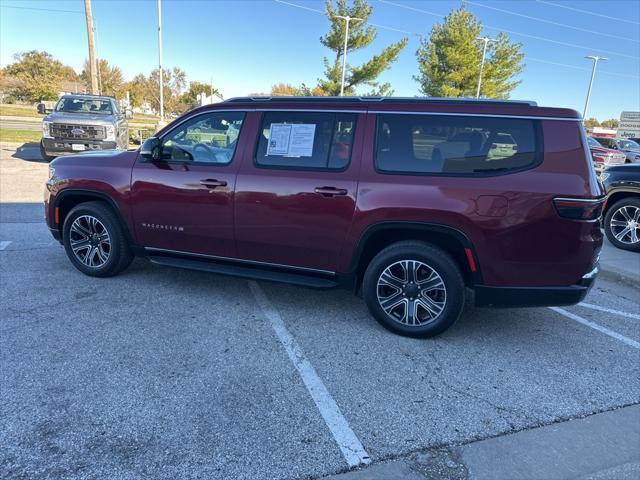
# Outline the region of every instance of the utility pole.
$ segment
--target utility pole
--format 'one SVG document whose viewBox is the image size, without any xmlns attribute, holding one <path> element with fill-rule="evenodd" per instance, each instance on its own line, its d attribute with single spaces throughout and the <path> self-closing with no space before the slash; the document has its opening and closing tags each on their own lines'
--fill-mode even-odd
<svg viewBox="0 0 640 480">
<path fill-rule="evenodd" d="M 159 77 L 160 99 L 160 124 L 164 124 L 164 109 L 163 86 L 162 47 L 162 33 L 161 10 L 161 0 L 157 0 L 158 18 L 158 37 L 159 59 Z"/>
<path fill-rule="evenodd" d="M 489 37 L 485 36 L 486 37 L 477 37 L 477 40 L 482 40 L 484 43 L 481 63 L 477 87 L 476 98 L 480 98 L 481 85 L 483 69 L 485 61 L 487 47 L 489 42 L 497 42 Z"/>
<path fill-rule="evenodd" d="M 589 85 L 585 104 L 583 114 L 583 119 L 586 119 L 587 112 L 590 100 L 590 97 L 595 76 L 598 61 L 602 60 L 604 61 L 609 59 L 605 57 L 595 56 L 590 55 L 585 57 L 585 58 L 593 60 L 592 72 Z"/>
<path fill-rule="evenodd" d="M 95 51 L 94 28 L 91 4 L 91 0 L 84 0 L 88 39 L 89 55 L 89 67 L 91 82 L 91 94 L 97 95 L 99 92 L 97 68 L 97 60 Z"/>
<path fill-rule="evenodd" d="M 364 19 L 353 17 L 347 16 L 343 16 L 335 15 L 335 17 L 345 20 L 346 23 L 345 28 L 345 33 L 343 55 L 343 65 L 342 70 L 341 85 L 340 96 L 344 96 L 344 87 L 346 70 L 347 52 L 348 37 L 349 31 L 349 27 L 350 21 L 361 21 Z"/>
</svg>

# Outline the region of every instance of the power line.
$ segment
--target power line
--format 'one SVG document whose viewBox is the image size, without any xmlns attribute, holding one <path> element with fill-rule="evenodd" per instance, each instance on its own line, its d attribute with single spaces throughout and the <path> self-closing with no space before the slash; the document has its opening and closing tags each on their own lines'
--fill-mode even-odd
<svg viewBox="0 0 640 480">
<path fill-rule="evenodd" d="M 556 62 L 541 59 L 528 56 L 525 59 L 526 62 L 532 61 L 540 63 L 569 68 L 582 71 L 590 71 L 590 69 L 581 67 L 575 65 Z M 633 79 L 640 79 L 640 76 L 637 76 L 619 73 L 600 70 L 599 73 L 609 75 Z"/>
<path fill-rule="evenodd" d="M 494 26 L 484 25 L 484 28 L 501 31 L 514 35 L 552 43 L 574 48 L 578 48 L 582 50 L 597 51 L 608 54 L 632 59 L 637 60 L 639 57 L 634 56 L 612 51 L 575 44 L 570 43 L 539 36 L 527 34 Z M 412 11 L 434 16 L 441 18 L 445 18 L 445 15 L 440 14 L 414 7 L 385 0 L 377 0 L 381 3 L 390 5 Z"/>
<path fill-rule="evenodd" d="M 604 36 L 620 40 L 630 41 L 640 43 L 640 40 L 608 34 L 601 31 L 595 31 L 569 25 L 562 23 L 540 18 L 492 6 L 469 0 L 466 0 L 466 3 L 479 7 L 488 9 L 536 21 L 579 31 L 592 34 Z"/>
<path fill-rule="evenodd" d="M 326 12 L 321 10 L 289 2 L 282 0 L 273 0 L 274 2 L 293 7 L 321 14 L 326 16 Z M 379 24 L 370 22 L 365 22 L 369 25 L 378 28 L 382 29 L 396 32 L 420 37 L 421 35 L 416 33 L 400 29 Z"/>
<path fill-rule="evenodd" d="M 80 14 L 84 15 L 84 12 L 80 11 L 57 9 L 42 8 L 34 7 L 28 7 L 8 5 L 0 5 L 0 8 L 4 8 L 28 10 L 41 11 L 52 12 L 69 13 L 73 13 Z"/>
<path fill-rule="evenodd" d="M 640 22 L 635 21 L 606 15 L 599 13 L 581 9 L 565 5 L 547 1 L 539 0 L 535 0 L 540 3 L 577 12 L 617 21 L 622 22 L 638 25 L 640 25 Z"/>
</svg>

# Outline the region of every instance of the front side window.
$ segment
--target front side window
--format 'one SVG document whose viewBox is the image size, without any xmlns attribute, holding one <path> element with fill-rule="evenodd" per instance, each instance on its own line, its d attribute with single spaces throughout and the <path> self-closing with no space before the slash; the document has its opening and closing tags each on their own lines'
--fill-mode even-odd
<svg viewBox="0 0 640 480">
<path fill-rule="evenodd" d="M 377 124 L 376 151 L 376 168 L 381 172 L 452 175 L 493 175 L 530 168 L 539 162 L 539 153 L 536 148 L 536 126 L 534 120 L 522 119 L 406 114 L 379 114 Z"/>
<path fill-rule="evenodd" d="M 190 162 L 223 165 L 229 164 L 232 160 L 235 150 L 244 118 L 244 112 L 218 112 L 196 116 L 168 133 L 162 140 L 162 161 Z"/>
<path fill-rule="evenodd" d="M 263 117 L 256 154 L 256 165 L 270 167 L 313 169 L 344 169 L 349 164 L 355 131 L 356 115 L 347 113 L 297 112 L 266 112 Z"/>
</svg>

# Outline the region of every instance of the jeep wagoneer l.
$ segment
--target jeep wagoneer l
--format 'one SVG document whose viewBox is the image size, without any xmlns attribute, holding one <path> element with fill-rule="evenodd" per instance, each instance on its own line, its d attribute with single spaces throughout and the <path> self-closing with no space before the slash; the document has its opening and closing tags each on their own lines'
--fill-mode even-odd
<svg viewBox="0 0 640 480">
<path fill-rule="evenodd" d="M 72 265 L 89 276 L 111 276 L 126 269 L 135 255 L 145 255 L 152 263 L 315 287 L 345 286 L 361 293 L 373 317 L 395 333 L 418 337 L 434 336 L 449 327 L 460 315 L 467 295 L 473 292 L 477 306 L 534 306 L 575 304 L 584 298 L 595 279 L 602 236 L 599 224 L 603 192 L 595 176 L 580 116 L 574 110 L 540 107 L 530 102 L 441 99 L 361 98 L 280 98 L 239 98 L 195 109 L 165 127 L 136 151 L 83 154 L 57 159 L 51 164 L 45 203 L 47 223 L 54 237 L 63 243 Z"/>
</svg>

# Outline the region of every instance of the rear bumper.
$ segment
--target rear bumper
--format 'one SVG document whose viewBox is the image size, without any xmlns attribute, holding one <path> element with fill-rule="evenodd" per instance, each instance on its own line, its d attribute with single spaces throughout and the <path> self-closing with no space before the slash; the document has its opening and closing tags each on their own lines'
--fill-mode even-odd
<svg viewBox="0 0 640 480">
<path fill-rule="evenodd" d="M 584 275 L 579 282 L 573 285 L 560 287 L 503 287 L 475 286 L 475 306 L 500 307 L 508 308 L 513 307 L 531 307 L 554 306 L 573 305 L 581 302 L 592 287 L 599 272 L 599 267 L 596 265 L 591 272 Z"/>
<path fill-rule="evenodd" d="M 59 156 L 67 154 L 76 154 L 81 153 L 84 151 L 109 150 L 117 148 L 117 142 L 115 141 L 79 139 L 62 139 L 42 138 L 42 145 L 44 150 L 47 155 L 55 156 Z M 84 150 L 73 150 L 72 145 L 84 145 Z"/>
</svg>

